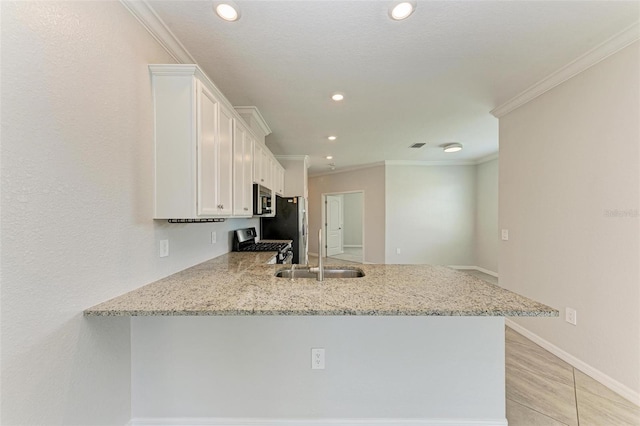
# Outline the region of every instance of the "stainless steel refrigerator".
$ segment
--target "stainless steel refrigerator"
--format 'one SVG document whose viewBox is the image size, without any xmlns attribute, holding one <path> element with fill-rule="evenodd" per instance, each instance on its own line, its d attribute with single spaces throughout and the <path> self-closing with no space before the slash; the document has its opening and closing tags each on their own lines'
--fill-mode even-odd
<svg viewBox="0 0 640 426">
<path fill-rule="evenodd" d="M 269 239 L 292 240 L 293 260 L 293 264 L 308 264 L 308 242 L 307 233 L 308 229 L 307 206 L 305 197 L 283 197 L 277 196 L 275 217 L 261 217 L 261 239 Z"/>
</svg>

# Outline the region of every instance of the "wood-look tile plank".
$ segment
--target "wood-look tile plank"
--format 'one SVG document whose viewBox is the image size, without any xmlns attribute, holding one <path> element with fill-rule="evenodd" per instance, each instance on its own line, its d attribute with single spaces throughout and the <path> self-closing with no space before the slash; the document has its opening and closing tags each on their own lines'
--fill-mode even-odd
<svg viewBox="0 0 640 426">
<path fill-rule="evenodd" d="M 511 364 L 507 363 L 506 370 L 506 397 L 512 400 L 563 423 L 572 426 L 578 426 L 576 409 L 575 390 L 573 385 L 568 385 L 556 380 L 552 380 L 523 368 L 518 368 Z"/>
<path fill-rule="evenodd" d="M 577 390 L 578 414 L 580 422 L 580 426 L 636 426 L 640 425 L 640 410 L 636 407 L 614 402 L 609 399 L 579 389 Z"/>
<path fill-rule="evenodd" d="M 567 426 L 567 425 L 514 401 L 507 399 L 506 402 L 506 415 L 509 426 Z"/>
<path fill-rule="evenodd" d="M 519 369 L 523 369 L 549 380 L 554 380 L 572 387 L 574 386 L 573 367 L 545 350 L 536 345 L 536 347 L 517 343 L 506 344 L 505 360 L 507 365 Z"/>
</svg>

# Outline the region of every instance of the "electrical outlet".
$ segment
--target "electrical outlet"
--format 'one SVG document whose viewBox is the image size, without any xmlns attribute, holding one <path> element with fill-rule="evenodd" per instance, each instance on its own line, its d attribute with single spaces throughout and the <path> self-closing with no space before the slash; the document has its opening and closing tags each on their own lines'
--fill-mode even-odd
<svg viewBox="0 0 640 426">
<path fill-rule="evenodd" d="M 567 322 L 571 324 L 576 325 L 577 325 L 577 314 L 576 310 L 568 307 L 566 307 L 565 316 L 566 323 Z"/>
<path fill-rule="evenodd" d="M 160 254 L 159 252 L 160 257 L 165 257 L 169 256 L 169 240 L 165 240 L 167 239 L 163 240 L 160 240 Z"/>
<path fill-rule="evenodd" d="M 211 244 L 216 244 L 217 240 L 217 236 L 215 231 L 212 231 L 211 234 Z"/>
<path fill-rule="evenodd" d="M 508 241 L 509 239 L 509 230 L 507 229 L 502 229 L 501 232 L 501 239 L 504 241 Z"/>
<path fill-rule="evenodd" d="M 311 368 L 314 369 L 325 369 L 325 349 L 323 348 L 312 348 L 311 352 L 312 356 L 312 363 Z"/>
</svg>

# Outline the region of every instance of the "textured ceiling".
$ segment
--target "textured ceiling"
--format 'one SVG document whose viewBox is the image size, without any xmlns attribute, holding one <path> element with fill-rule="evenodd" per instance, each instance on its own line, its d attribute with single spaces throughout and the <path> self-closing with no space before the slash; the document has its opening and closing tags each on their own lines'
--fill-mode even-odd
<svg viewBox="0 0 640 426">
<path fill-rule="evenodd" d="M 473 160 L 498 152 L 498 121 L 488 112 L 639 19 L 640 2 L 598 1 L 497 1 L 418 1 L 416 12 L 404 22 L 391 21 L 388 16 L 389 1 L 236 1 L 241 10 L 241 19 L 234 23 L 222 21 L 213 12 L 211 1 L 153 1 L 149 3 L 233 105 L 256 105 L 273 131 L 266 143 L 275 154 L 309 154 L 312 160 L 311 173 L 327 170 L 327 164 L 333 162 L 340 168 L 387 160 Z M 455 154 L 446 154 L 437 146 L 452 141 L 463 143 L 465 150 Z M 345 93 L 346 99 L 339 104 L 330 100 L 330 95 L 337 91 Z M 426 142 L 420 150 L 407 148 L 416 142 Z M 334 134 L 339 138 L 332 143 L 326 139 Z M 334 155 L 333 161 L 326 160 L 325 155 Z"/>
</svg>

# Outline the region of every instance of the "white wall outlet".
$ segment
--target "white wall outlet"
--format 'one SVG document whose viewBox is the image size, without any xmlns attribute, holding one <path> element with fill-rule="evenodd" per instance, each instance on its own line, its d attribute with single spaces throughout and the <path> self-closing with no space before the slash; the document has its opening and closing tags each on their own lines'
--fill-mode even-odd
<svg viewBox="0 0 640 426">
<path fill-rule="evenodd" d="M 577 314 L 576 310 L 568 307 L 566 307 L 565 316 L 566 323 L 567 322 L 571 324 L 576 325 L 577 325 Z"/>
<path fill-rule="evenodd" d="M 401 254 L 401 249 L 399 248 L 396 249 L 396 254 L 399 254 L 397 255 Z"/>
<path fill-rule="evenodd" d="M 211 234 L 211 244 L 216 244 L 217 240 L 217 236 L 215 231 L 212 231 Z"/>
<path fill-rule="evenodd" d="M 166 240 L 160 240 L 160 254 L 159 252 L 160 257 L 165 257 L 169 256 L 169 240 L 165 239 Z"/>
<path fill-rule="evenodd" d="M 311 352 L 312 356 L 312 364 L 311 368 L 314 369 L 325 369 L 325 349 L 323 348 L 312 348 Z"/>
<path fill-rule="evenodd" d="M 509 239 L 509 230 L 507 229 L 502 229 L 501 232 L 501 239 L 504 241 L 508 241 Z"/>
</svg>

